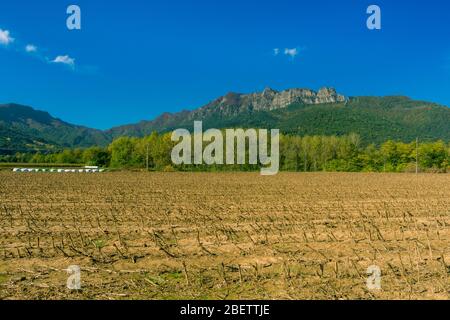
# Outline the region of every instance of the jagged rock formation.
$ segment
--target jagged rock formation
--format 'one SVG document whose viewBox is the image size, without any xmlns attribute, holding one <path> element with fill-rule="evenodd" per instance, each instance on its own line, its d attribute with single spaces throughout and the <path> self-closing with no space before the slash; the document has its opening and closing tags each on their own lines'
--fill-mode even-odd
<svg viewBox="0 0 450 320">
<path fill-rule="evenodd" d="M 205 106 L 193 112 L 192 116 L 204 116 L 211 111 L 215 112 L 219 111 L 225 115 L 230 115 L 246 111 L 270 111 L 283 108 L 295 103 L 310 104 L 310 105 L 319 104 L 344 102 L 346 98 L 342 95 L 338 94 L 334 88 L 321 88 L 318 92 L 308 89 L 289 89 L 280 92 L 267 87 L 263 92 L 247 94 L 230 93 L 211 102 Z"/>
</svg>

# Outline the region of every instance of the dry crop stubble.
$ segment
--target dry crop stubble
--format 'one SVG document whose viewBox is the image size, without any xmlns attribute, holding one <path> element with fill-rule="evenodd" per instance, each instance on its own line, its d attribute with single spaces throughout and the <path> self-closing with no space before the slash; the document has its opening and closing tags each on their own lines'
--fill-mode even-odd
<svg viewBox="0 0 450 320">
<path fill-rule="evenodd" d="M 386 299 L 449 298 L 450 245 L 450 175 L 438 175 L 338 173 L 281 173 L 272 177 L 263 177 L 256 173 L 155 173 L 121 172 L 97 175 L 75 174 L 18 174 L 0 171 L 0 298 L 44 299 L 88 298 L 103 299 L 175 299 L 179 298 L 198 299 Z M 82 288 L 79 292 L 66 289 L 66 268 L 71 265 L 80 265 Z M 366 269 L 372 265 L 380 266 L 382 273 L 382 290 L 368 290 Z"/>
</svg>

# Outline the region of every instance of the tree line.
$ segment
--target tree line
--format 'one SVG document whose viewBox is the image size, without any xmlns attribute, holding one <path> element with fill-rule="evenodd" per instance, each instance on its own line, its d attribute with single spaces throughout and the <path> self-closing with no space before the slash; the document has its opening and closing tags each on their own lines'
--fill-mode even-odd
<svg viewBox="0 0 450 320">
<path fill-rule="evenodd" d="M 342 136 L 310 136 L 280 135 L 280 170 L 304 172 L 324 171 L 339 172 L 414 172 L 416 168 L 416 161 L 418 170 L 430 172 L 447 172 L 450 168 L 450 143 L 442 141 L 428 142 L 421 142 L 413 141 L 409 143 L 389 140 L 380 145 L 362 145 L 359 135 L 354 134 Z M 161 171 L 248 171 L 259 170 L 259 165 L 173 165 L 171 159 L 171 151 L 175 144 L 171 139 L 171 133 L 159 134 L 155 132 L 150 135 L 142 138 L 130 137 L 120 137 L 116 139 L 107 147 L 93 147 L 85 149 L 68 149 L 55 153 L 22 153 L 0 156 L 0 162 L 47 164 L 72 164 L 93 165 L 115 169 L 145 169 Z"/>
</svg>

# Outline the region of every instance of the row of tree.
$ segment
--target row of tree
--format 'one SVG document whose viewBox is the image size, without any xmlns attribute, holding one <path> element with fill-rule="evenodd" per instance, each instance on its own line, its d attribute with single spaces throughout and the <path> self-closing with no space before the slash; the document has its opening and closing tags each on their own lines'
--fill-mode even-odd
<svg viewBox="0 0 450 320">
<path fill-rule="evenodd" d="M 359 171 L 390 172 L 416 171 L 416 166 L 422 171 L 428 171 L 445 172 L 450 169 L 450 144 L 443 141 L 417 143 L 416 141 L 409 143 L 393 141 L 388 141 L 379 146 L 372 145 L 362 146 L 358 135 L 352 134 L 344 136 L 307 136 L 303 137 L 286 135 L 280 135 L 280 169 L 288 171 L 340 171 L 355 172 Z M 188 170 L 208 171 L 235 170 L 250 171 L 259 169 L 259 165 L 184 165 L 176 166 L 171 163 L 171 152 L 175 144 L 171 139 L 171 133 L 161 134 L 154 133 L 149 136 L 142 138 L 119 137 L 106 148 L 96 147 L 85 149 L 67 149 L 61 152 L 49 154 L 39 153 L 19 153 L 15 155 L 0 157 L 0 161 L 7 162 L 36 163 L 55 163 L 97 165 L 102 167 L 119 168 L 148 168 L 152 170 Z"/>
</svg>

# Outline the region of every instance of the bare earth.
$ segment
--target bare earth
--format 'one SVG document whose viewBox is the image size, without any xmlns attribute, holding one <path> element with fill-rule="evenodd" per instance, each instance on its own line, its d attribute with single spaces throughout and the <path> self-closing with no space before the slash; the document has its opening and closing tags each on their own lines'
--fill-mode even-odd
<svg viewBox="0 0 450 320">
<path fill-rule="evenodd" d="M 60 174 L 0 172 L 0 299 L 343 299 L 450 299 L 450 175 L 369 174 L 283 173 L 273 177 L 264 177 L 256 173 L 144 173 Z M 68 276 L 67 267 L 77 264 L 81 269 L 81 290 L 69 290 L 66 284 Z M 381 269 L 381 290 L 369 290 L 366 285 L 368 267 L 373 265 Z"/>
</svg>

